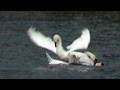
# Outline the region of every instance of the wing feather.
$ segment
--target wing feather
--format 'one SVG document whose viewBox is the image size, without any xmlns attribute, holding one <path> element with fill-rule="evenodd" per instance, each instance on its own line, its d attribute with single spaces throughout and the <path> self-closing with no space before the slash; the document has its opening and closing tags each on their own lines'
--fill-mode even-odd
<svg viewBox="0 0 120 90">
<path fill-rule="evenodd" d="M 29 29 L 27 33 L 29 37 L 33 43 L 40 47 L 45 48 L 52 51 L 52 52 L 56 53 L 56 48 L 53 40 L 49 37 L 47 37 L 40 32 L 35 30 L 36 29 L 32 27 L 30 28 Z"/>
<path fill-rule="evenodd" d="M 69 52 L 76 50 L 85 49 L 87 49 L 90 42 L 90 33 L 88 29 L 84 29 L 82 32 L 81 36 L 75 40 L 74 39 L 73 43 L 68 46 L 67 45 L 67 49 L 69 50 Z"/>
</svg>

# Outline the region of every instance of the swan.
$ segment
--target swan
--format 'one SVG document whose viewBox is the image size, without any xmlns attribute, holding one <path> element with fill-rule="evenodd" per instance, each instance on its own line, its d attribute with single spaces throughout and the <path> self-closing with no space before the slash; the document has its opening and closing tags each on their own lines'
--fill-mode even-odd
<svg viewBox="0 0 120 90">
<path fill-rule="evenodd" d="M 84 54 L 84 53 L 78 52 L 77 54 L 81 55 L 82 56 L 82 59 L 80 60 L 80 63 L 79 62 L 77 62 L 77 64 L 85 65 L 85 66 L 103 66 L 104 64 L 100 62 L 97 62 L 95 59 L 94 61 L 91 61 L 91 59 L 90 58 L 95 58 L 95 55 L 92 54 L 93 53 L 87 52 Z M 62 64 L 69 65 L 71 63 L 65 62 L 61 60 L 58 60 L 58 59 L 54 59 L 46 52 L 46 54 L 49 64 L 51 64 L 51 65 L 57 65 L 57 64 L 61 64 L 62 65 Z M 73 64 L 73 62 L 76 62 L 76 59 L 75 60 L 73 59 L 74 55 L 76 55 L 76 54 L 73 54 L 73 56 L 71 56 L 72 58 L 70 59 Z M 85 54 L 87 55 L 90 55 L 89 58 L 86 57 Z M 92 59 L 93 60 L 93 59 Z M 77 61 L 78 61 L 78 60 Z M 76 64 L 76 63 L 75 64 Z"/>
<path fill-rule="evenodd" d="M 40 32 L 35 30 L 35 28 L 31 27 L 27 30 L 29 31 L 27 32 L 29 37 L 33 43 L 40 47 L 45 48 L 53 52 L 59 56 L 61 60 L 62 59 L 66 61 L 68 61 L 68 54 L 73 51 L 80 49 L 87 49 L 88 46 L 90 42 L 90 34 L 88 29 L 84 29 L 82 32 L 81 36 L 75 40 L 74 39 L 73 43 L 68 46 L 67 47 L 68 51 L 65 50 L 62 45 L 62 40 L 60 36 L 56 34 L 55 36 L 54 34 L 53 40 L 49 37 L 47 37 Z"/>
<path fill-rule="evenodd" d="M 53 36 L 53 40 L 49 37 L 47 37 L 40 32 L 38 31 L 36 31 L 36 29 L 32 27 L 31 26 L 28 30 L 28 32 L 27 32 L 29 37 L 33 43 L 40 47 L 45 48 L 53 52 L 57 55 L 58 55 L 60 59 L 66 62 L 73 63 L 77 63 L 78 65 L 77 61 L 78 62 L 80 61 L 81 63 L 81 59 L 79 58 L 83 57 L 80 52 L 75 52 L 75 50 L 86 49 L 87 49 L 90 42 L 90 33 L 88 29 L 84 29 L 82 32 L 81 36 L 72 42 L 73 43 L 66 47 L 68 49 L 68 51 L 65 50 L 62 45 L 62 41 L 61 37 L 57 34 Z M 86 60 L 93 62 L 98 60 L 96 59 L 98 58 L 88 58 L 88 57 L 93 56 L 95 56 L 91 53 L 81 53 L 87 57 L 87 58 L 87 60 L 83 59 L 86 61 L 88 61 Z M 73 57 L 74 55 L 74 59 Z M 75 62 L 76 60 L 77 62 Z M 93 63 L 92 64 L 93 66 Z"/>
</svg>

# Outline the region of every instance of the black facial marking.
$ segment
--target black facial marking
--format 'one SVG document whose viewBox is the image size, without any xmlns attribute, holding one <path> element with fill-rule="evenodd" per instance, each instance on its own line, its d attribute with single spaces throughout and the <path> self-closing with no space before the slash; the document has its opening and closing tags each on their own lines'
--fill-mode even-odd
<svg viewBox="0 0 120 90">
<path fill-rule="evenodd" d="M 55 43 L 55 47 L 57 47 L 56 41 Z"/>
<path fill-rule="evenodd" d="M 94 67 L 95 65 L 95 64 L 99 61 L 95 58 L 94 63 Z"/>
<path fill-rule="evenodd" d="M 90 58 L 89 54 L 88 57 Z"/>
</svg>

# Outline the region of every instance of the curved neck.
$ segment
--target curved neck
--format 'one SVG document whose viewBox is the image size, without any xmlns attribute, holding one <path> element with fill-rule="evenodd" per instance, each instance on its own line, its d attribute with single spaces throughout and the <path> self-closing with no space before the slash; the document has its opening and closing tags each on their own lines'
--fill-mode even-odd
<svg viewBox="0 0 120 90">
<path fill-rule="evenodd" d="M 57 42 L 56 49 L 57 54 L 61 59 L 66 60 L 68 59 L 68 54 L 66 53 L 66 49 L 65 51 L 62 45 L 62 39 L 60 37 L 59 42 Z"/>
<path fill-rule="evenodd" d="M 59 40 L 56 46 L 57 50 L 60 51 L 58 50 L 66 52 L 63 47 L 62 44 L 62 39 L 60 37 Z"/>
</svg>

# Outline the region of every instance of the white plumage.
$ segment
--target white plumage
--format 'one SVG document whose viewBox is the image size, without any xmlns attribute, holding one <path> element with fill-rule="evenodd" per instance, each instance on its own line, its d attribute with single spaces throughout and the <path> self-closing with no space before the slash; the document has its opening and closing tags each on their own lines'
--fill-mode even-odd
<svg viewBox="0 0 120 90">
<path fill-rule="evenodd" d="M 55 65 L 58 64 L 65 64 L 67 65 L 70 64 L 63 61 L 51 58 L 49 54 L 46 52 L 46 55 L 48 59 L 49 64 Z"/>
<path fill-rule="evenodd" d="M 75 50 L 82 49 L 87 49 L 90 42 L 90 33 L 88 29 L 84 29 L 82 32 L 81 36 L 75 40 L 73 42 L 71 45 L 67 46 L 67 49 L 71 51 L 70 52 Z"/>
<path fill-rule="evenodd" d="M 46 55 L 47 55 L 49 62 L 49 64 L 67 64 L 73 62 L 79 64 L 87 65 L 91 65 L 93 66 L 94 64 L 94 60 L 97 58 L 91 53 L 92 54 L 87 53 L 75 52 L 75 50 L 86 49 L 88 48 L 90 41 L 90 33 L 88 29 L 84 29 L 82 32 L 81 36 L 72 42 L 73 43 L 68 46 L 67 47 L 68 51 L 64 50 L 63 46 L 62 45 L 62 40 L 60 36 L 58 35 L 54 35 L 53 40 L 51 38 L 44 35 L 40 32 L 35 30 L 35 28 L 31 27 L 30 29 L 29 27 L 28 33 L 27 31 L 29 37 L 33 43 L 40 47 L 45 48 L 52 51 L 53 52 L 57 55 L 58 55 L 61 60 L 60 62 L 60 60 L 52 59 L 48 54 L 47 52 Z M 101 63 L 99 64 L 98 62 L 98 65 L 101 65 Z M 74 58 L 71 56 L 75 56 Z M 89 58 L 90 57 L 92 58 Z M 96 58 L 93 58 L 94 57 Z M 69 63 L 66 63 L 67 62 Z"/>
<path fill-rule="evenodd" d="M 49 37 L 47 37 L 40 32 L 35 30 L 36 29 L 32 27 L 30 28 L 29 28 L 28 32 L 27 32 L 29 37 L 33 43 L 40 47 L 45 48 L 52 51 L 52 52 L 56 53 L 56 49 L 54 41 Z"/>
<path fill-rule="evenodd" d="M 48 49 L 55 53 L 56 53 L 56 49 L 54 41 L 49 37 L 48 37 L 44 35 L 39 31 L 36 31 L 35 28 L 31 27 L 32 28 L 29 28 L 28 32 L 27 32 L 29 37 L 32 41 L 33 43 L 40 47 Z M 68 46 L 67 47 L 68 51 L 71 52 L 75 50 L 83 49 L 87 49 L 90 42 L 90 33 L 88 29 L 84 29 L 82 32 L 81 36 L 75 40 L 74 39 L 73 43 Z"/>
</svg>

